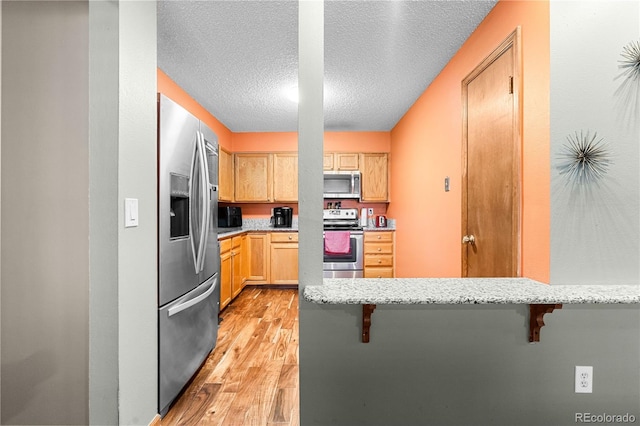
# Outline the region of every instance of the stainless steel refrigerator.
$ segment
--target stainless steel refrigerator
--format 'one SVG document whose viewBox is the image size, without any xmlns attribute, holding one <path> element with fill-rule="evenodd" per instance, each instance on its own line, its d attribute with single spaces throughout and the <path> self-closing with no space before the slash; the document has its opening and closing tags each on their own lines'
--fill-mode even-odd
<svg viewBox="0 0 640 426">
<path fill-rule="evenodd" d="M 158 184 L 158 279 L 159 375 L 158 410 L 163 417 L 174 400 L 215 346 L 218 330 L 220 257 L 217 236 L 218 172 L 218 146 L 216 134 L 179 105 L 163 95 L 159 95 Z"/>
</svg>

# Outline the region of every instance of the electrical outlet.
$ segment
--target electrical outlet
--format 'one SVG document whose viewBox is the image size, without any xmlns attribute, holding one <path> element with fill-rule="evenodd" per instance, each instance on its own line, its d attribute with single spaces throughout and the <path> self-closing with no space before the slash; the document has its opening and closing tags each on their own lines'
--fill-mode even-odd
<svg viewBox="0 0 640 426">
<path fill-rule="evenodd" d="M 592 393 L 593 389 L 593 366 L 575 366 L 575 393 Z"/>
<path fill-rule="evenodd" d="M 373 216 L 374 212 L 374 209 L 372 208 L 368 208 L 368 215 L 369 217 Z"/>
</svg>

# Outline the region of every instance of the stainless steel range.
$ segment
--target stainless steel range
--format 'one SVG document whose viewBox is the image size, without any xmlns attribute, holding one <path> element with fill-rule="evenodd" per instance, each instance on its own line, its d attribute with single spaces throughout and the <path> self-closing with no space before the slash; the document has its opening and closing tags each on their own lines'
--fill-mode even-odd
<svg viewBox="0 0 640 426">
<path fill-rule="evenodd" d="M 328 278 L 363 278 L 363 259 L 364 239 L 363 230 L 359 223 L 358 209 L 327 209 L 323 210 L 324 244 L 323 277 Z"/>
</svg>

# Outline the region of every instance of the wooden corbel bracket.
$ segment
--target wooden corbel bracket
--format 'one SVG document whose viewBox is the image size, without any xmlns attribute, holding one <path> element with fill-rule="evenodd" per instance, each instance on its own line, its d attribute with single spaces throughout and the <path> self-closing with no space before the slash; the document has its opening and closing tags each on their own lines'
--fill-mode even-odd
<svg viewBox="0 0 640 426">
<path fill-rule="evenodd" d="M 528 306 L 530 307 L 529 311 L 530 316 L 529 320 L 529 342 L 531 343 L 540 342 L 540 330 L 545 324 L 543 318 L 546 313 L 550 313 L 557 309 L 561 309 L 563 304 L 532 304 Z"/>
<path fill-rule="evenodd" d="M 376 304 L 363 304 L 362 307 L 363 311 L 362 320 L 362 343 L 368 343 L 370 339 L 371 315 L 376 308 Z"/>
</svg>

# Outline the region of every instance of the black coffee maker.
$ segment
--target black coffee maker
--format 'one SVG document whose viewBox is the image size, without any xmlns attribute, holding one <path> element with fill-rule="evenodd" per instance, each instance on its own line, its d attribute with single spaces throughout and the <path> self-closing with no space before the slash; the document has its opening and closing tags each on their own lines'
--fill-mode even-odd
<svg viewBox="0 0 640 426">
<path fill-rule="evenodd" d="M 274 228 L 288 228 L 292 227 L 292 215 L 293 211 L 291 207 L 285 207 L 275 207 L 273 210 L 273 215 L 271 218 L 271 222 Z"/>
</svg>

